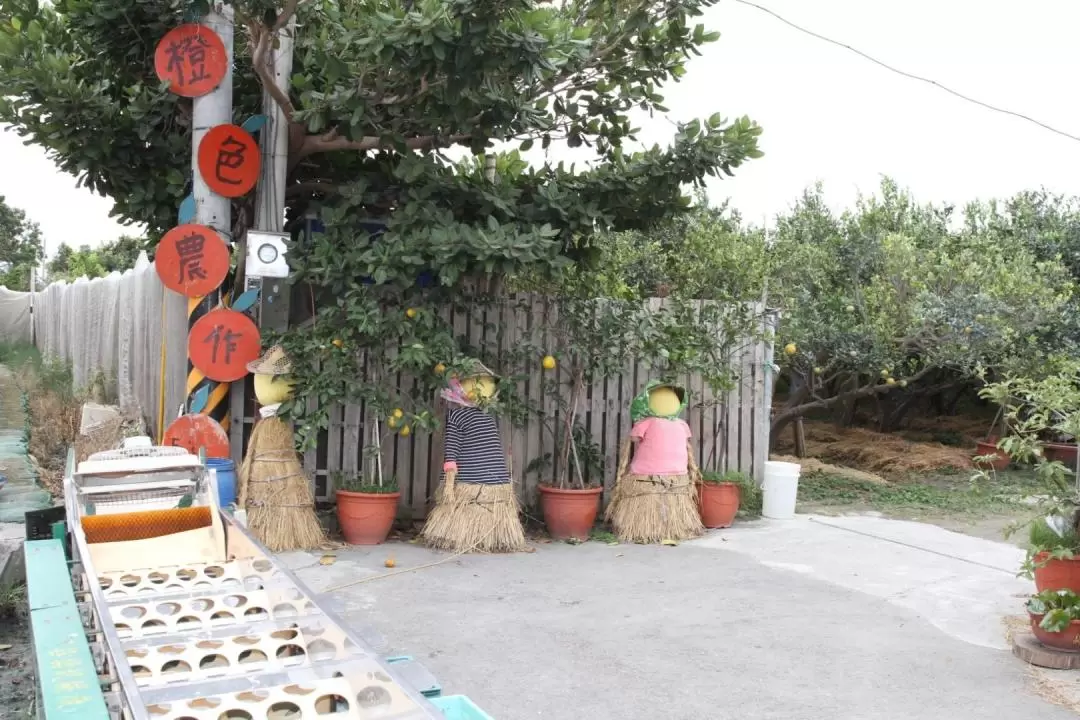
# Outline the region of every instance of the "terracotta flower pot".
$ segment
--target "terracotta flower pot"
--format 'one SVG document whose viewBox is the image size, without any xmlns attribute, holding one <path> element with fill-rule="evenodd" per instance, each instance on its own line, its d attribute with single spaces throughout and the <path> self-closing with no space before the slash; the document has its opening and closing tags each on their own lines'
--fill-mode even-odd
<svg viewBox="0 0 1080 720">
<path fill-rule="evenodd" d="M 374 545 L 384 542 L 393 524 L 401 492 L 387 493 L 367 493 L 336 490 L 337 516 L 346 542 L 355 545 Z"/>
<path fill-rule="evenodd" d="M 1080 620 L 1073 620 L 1065 630 L 1059 632 L 1051 632 L 1041 628 L 1039 624 L 1045 616 L 1029 614 L 1032 631 L 1038 641 L 1048 647 L 1068 652 L 1080 652 Z"/>
<path fill-rule="evenodd" d="M 741 497 L 741 490 L 738 484 L 727 482 L 723 483 L 702 483 L 699 487 L 699 504 L 702 521 L 706 528 L 726 528 L 731 526 L 738 511 Z"/>
<path fill-rule="evenodd" d="M 991 467 L 995 470 L 1003 470 L 1007 469 L 1011 461 L 1009 455 L 997 447 L 997 439 L 989 439 L 986 441 L 981 441 L 977 442 L 976 456 L 986 456 L 990 455 L 995 456 L 993 460 L 983 465 Z"/>
<path fill-rule="evenodd" d="M 1064 464 L 1071 469 L 1075 467 L 1077 458 L 1077 444 L 1055 443 L 1046 443 L 1043 448 L 1044 457 L 1049 461 L 1058 461 Z"/>
<path fill-rule="evenodd" d="M 599 502 L 603 487 L 579 489 L 564 489 L 540 485 L 542 513 L 549 533 L 553 538 L 562 540 L 572 538 L 583 540 L 588 539 L 599 509 Z"/>
<path fill-rule="evenodd" d="M 1034 576 L 1037 591 L 1067 589 L 1080 594 L 1080 558 L 1066 559 L 1049 559 L 1049 552 L 1040 552 L 1034 556 L 1035 565 Z"/>
</svg>

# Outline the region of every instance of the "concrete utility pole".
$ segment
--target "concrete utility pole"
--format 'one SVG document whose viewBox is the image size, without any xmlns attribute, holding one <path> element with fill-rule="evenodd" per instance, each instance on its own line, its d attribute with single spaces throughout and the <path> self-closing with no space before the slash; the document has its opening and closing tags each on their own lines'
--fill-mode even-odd
<svg viewBox="0 0 1080 720">
<path fill-rule="evenodd" d="M 232 123 L 233 95 L 233 8 L 214 1 L 209 12 L 200 22 L 219 36 L 226 50 L 226 73 L 221 83 L 211 93 L 193 99 L 192 167 L 193 187 L 192 192 L 195 204 L 195 223 L 211 227 L 231 244 L 231 200 L 213 192 L 202 177 L 198 165 L 198 149 L 203 138 L 212 127 Z M 193 366 L 189 357 L 186 390 L 189 409 L 195 393 L 204 386 L 209 386 L 210 392 L 205 411 L 228 430 L 227 403 L 223 402 L 230 385 L 211 381 Z M 218 304 L 221 293 L 215 292 L 203 298 L 187 300 L 187 312 L 189 333 L 194 323 Z"/>
</svg>

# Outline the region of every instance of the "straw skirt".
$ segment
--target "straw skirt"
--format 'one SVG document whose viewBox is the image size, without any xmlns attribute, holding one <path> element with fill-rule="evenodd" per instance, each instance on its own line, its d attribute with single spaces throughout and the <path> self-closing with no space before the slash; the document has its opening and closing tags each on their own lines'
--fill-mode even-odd
<svg viewBox="0 0 1080 720">
<path fill-rule="evenodd" d="M 627 473 L 619 477 L 605 516 L 622 542 L 657 543 L 667 541 L 680 541 L 700 536 L 704 531 L 698 506 L 696 487 L 689 474 L 673 475 L 638 475 Z"/>
</svg>

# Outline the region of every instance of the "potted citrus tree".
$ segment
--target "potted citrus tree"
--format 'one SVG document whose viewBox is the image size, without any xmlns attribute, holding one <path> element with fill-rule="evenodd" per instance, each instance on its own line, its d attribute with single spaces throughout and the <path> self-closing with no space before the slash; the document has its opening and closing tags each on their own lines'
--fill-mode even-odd
<svg viewBox="0 0 1080 720">
<path fill-rule="evenodd" d="M 1022 573 L 1034 579 L 1039 591 L 1065 589 L 1080 592 L 1080 463 L 1075 462 L 1069 467 L 1045 453 L 1047 435 L 1077 437 L 1080 433 L 1080 364 L 1070 363 L 1063 366 L 1058 373 L 1038 379 L 1020 377 L 1007 379 L 987 385 L 979 394 L 1001 406 L 1008 435 L 997 444 L 1015 462 L 1032 465 L 1041 487 L 1031 520 L 1010 527 L 1011 533 L 1026 525 L 1029 529 L 1029 547 Z"/>
<path fill-rule="evenodd" d="M 705 471 L 701 474 L 699 486 L 699 500 L 702 522 L 707 529 L 730 527 L 739 514 L 752 517 L 760 512 L 760 490 L 757 485 L 747 474 L 736 471 L 723 472 Z"/>
<path fill-rule="evenodd" d="M 365 471 L 361 476 L 350 477 L 338 475 L 335 482 L 336 510 L 340 528 L 347 543 L 357 545 L 376 545 L 385 541 L 396 517 L 401 494 L 397 478 L 383 476 L 382 441 L 395 434 L 406 437 L 411 434 L 411 423 L 418 421 L 417 416 L 408 416 L 398 407 L 385 414 L 386 433 L 380 433 L 382 423 L 377 418 L 372 421 L 372 442 L 363 452 Z"/>
<path fill-rule="evenodd" d="M 1065 651 L 1076 652 L 1080 651 L 1080 597 L 1073 590 L 1061 589 L 1043 591 L 1031 597 L 1026 606 L 1033 634 L 1039 642 L 1049 647 Z"/>
<path fill-rule="evenodd" d="M 541 482 L 539 486 L 541 508 L 548 531 L 556 539 L 587 539 L 598 515 L 603 487 L 603 472 L 587 474 L 580 442 L 582 438 L 579 420 L 586 389 L 597 379 L 622 372 L 632 357 L 636 346 L 635 335 L 645 308 L 638 302 L 607 298 L 589 298 L 577 293 L 566 293 L 550 309 L 545 327 L 563 349 L 560 366 L 545 356 L 544 370 L 557 372 L 565 379 L 546 384 L 548 392 L 561 406 L 560 424 L 552 429 L 556 441 L 551 459 L 554 481 Z"/>
<path fill-rule="evenodd" d="M 393 525 L 401 493 L 396 478 L 385 479 L 380 482 L 372 482 L 360 476 L 340 477 L 335 481 L 336 509 L 339 525 L 347 543 L 355 545 L 376 545 L 385 541 Z"/>
</svg>

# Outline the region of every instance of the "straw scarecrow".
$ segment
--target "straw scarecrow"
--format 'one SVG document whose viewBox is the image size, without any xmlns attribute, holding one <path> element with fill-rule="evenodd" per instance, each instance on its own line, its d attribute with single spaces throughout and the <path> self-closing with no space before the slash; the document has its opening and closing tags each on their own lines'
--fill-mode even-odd
<svg viewBox="0 0 1080 720">
<path fill-rule="evenodd" d="M 630 436 L 623 444 L 614 492 L 606 514 L 620 540 L 644 543 L 686 540 L 704 533 L 695 492 L 700 472 L 693 458 L 690 427 L 680 416 L 687 406 L 687 393 L 683 387 L 652 380 L 633 401 L 630 410 L 632 425 Z M 637 443 L 634 459 L 630 463 L 631 442 Z"/>
<path fill-rule="evenodd" d="M 525 550 L 527 546 L 519 516 L 519 509 L 495 418 L 486 411 L 497 396 L 496 376 L 479 362 L 473 362 L 468 373 L 450 379 L 441 396 L 449 405 L 444 435 L 444 474 L 436 505 L 421 533 L 429 546 L 453 551 L 512 552 Z"/>
<path fill-rule="evenodd" d="M 281 404 L 292 397 L 291 365 L 281 346 L 275 346 L 246 367 L 254 376 L 254 390 L 260 406 L 260 419 L 253 430 L 239 475 L 238 505 L 247 510 L 249 530 L 270 550 L 276 552 L 318 547 L 324 540 L 324 533 L 315 513 L 312 491 L 294 447 L 294 434 L 290 425 L 276 415 Z"/>
</svg>

